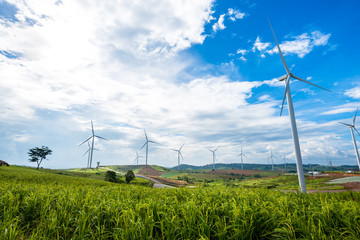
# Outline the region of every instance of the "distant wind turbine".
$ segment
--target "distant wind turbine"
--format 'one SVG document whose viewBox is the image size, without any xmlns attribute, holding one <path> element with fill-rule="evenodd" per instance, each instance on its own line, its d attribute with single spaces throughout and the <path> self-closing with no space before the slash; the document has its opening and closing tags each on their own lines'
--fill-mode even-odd
<svg viewBox="0 0 360 240">
<path fill-rule="evenodd" d="M 88 146 L 88 150 L 83 154 L 84 157 L 87 153 L 88 155 L 87 169 L 88 167 L 89 169 L 90 161 L 91 147 L 89 141 L 87 141 Z M 99 151 L 99 149 L 95 149 L 97 148 L 93 149 Z"/>
<path fill-rule="evenodd" d="M 272 167 L 272 171 L 274 171 L 273 157 L 274 158 L 275 158 L 277 157 L 273 155 L 272 150 L 271 148 L 271 152 L 270 156 Z"/>
<path fill-rule="evenodd" d="M 139 165 L 139 158 L 143 157 L 141 156 L 139 156 L 137 150 L 136 153 L 136 158 L 134 160 L 136 163 L 136 165 Z"/>
<path fill-rule="evenodd" d="M 299 185 L 302 193 L 306 193 L 306 187 L 304 174 L 302 161 L 297 129 L 294 110 L 291 96 L 290 87 L 289 83 L 291 78 L 296 79 L 327 91 L 330 91 L 308 81 L 293 75 L 290 71 L 287 65 L 283 55 L 270 22 L 269 20 L 270 27 L 272 32 L 283 64 L 286 70 L 287 74 L 279 78 L 279 81 L 285 81 L 285 90 L 280 113 L 281 117 L 283 108 L 284 105 L 285 97 L 287 97 L 288 109 L 291 125 L 293 141 L 294 145 L 296 160 L 297 169 L 297 173 L 299 181 Z"/>
<path fill-rule="evenodd" d="M 219 147 L 214 150 L 212 150 L 208 148 L 208 150 L 212 152 L 213 156 L 213 172 L 215 169 L 215 162 L 216 156 L 215 152 L 221 147 Z"/>
<path fill-rule="evenodd" d="M 244 169 L 243 164 L 243 157 L 247 158 L 243 153 L 242 148 L 241 146 L 241 153 L 237 156 L 241 156 L 241 161 L 242 171 Z"/>
<path fill-rule="evenodd" d="M 157 142 L 150 140 L 148 138 L 145 130 L 144 130 L 146 141 L 143 146 L 142 146 L 140 150 L 142 150 L 146 145 L 146 165 L 148 165 L 148 151 L 149 143 L 153 143 L 158 144 Z"/>
<path fill-rule="evenodd" d="M 91 136 L 79 145 L 80 146 L 86 142 L 88 142 L 91 138 L 91 148 L 89 148 L 90 153 L 90 157 L 89 162 L 90 162 L 89 166 L 91 169 L 92 164 L 93 154 L 95 138 L 103 139 L 104 140 L 109 141 L 108 139 L 101 137 L 97 135 L 96 136 L 94 132 L 93 123 L 91 119 L 92 135 L 93 136 Z"/>
<path fill-rule="evenodd" d="M 359 168 L 360 170 L 360 159 L 358 149 L 356 142 L 355 135 L 354 137 L 354 132 L 353 130 L 355 130 L 359 136 L 360 134 L 356 128 L 355 126 L 355 122 L 358 110 L 359 109 L 357 109 L 355 114 L 353 120 L 352 124 L 349 124 L 341 122 L 340 123 L 350 128 L 351 135 L 353 140 L 353 143 L 356 155 Z"/>
<path fill-rule="evenodd" d="M 173 151 L 177 152 L 178 158 L 178 168 L 177 166 L 178 170 L 179 172 L 180 160 L 180 156 L 183 160 L 183 157 L 181 153 L 181 150 L 184 145 L 184 143 L 178 150 L 174 149 L 170 149 Z"/>
<path fill-rule="evenodd" d="M 285 166 L 284 167 L 286 172 L 287 168 L 286 158 L 287 160 L 286 155 L 284 155 L 283 158 L 284 164 Z"/>
</svg>

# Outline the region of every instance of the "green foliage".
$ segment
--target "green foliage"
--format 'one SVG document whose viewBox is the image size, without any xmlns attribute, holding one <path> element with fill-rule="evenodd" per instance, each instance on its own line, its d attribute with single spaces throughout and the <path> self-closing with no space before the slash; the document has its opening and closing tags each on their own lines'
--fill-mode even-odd
<svg viewBox="0 0 360 240">
<path fill-rule="evenodd" d="M 254 189 L 218 187 L 199 187 L 192 189 L 182 188 L 156 189 L 125 184 L 113 184 L 108 182 L 41 171 L 28 168 L 11 166 L 7 168 L 0 168 L 0 178 L 2 182 L 0 186 L 0 239 L 230 239 L 360 239 L 360 228 L 358 222 L 360 218 L 360 193 L 354 192 L 311 194 L 303 194 L 260 189 Z"/>
<path fill-rule="evenodd" d="M 30 149 L 29 148 L 28 154 L 30 158 L 29 161 L 32 162 L 36 162 L 37 164 L 37 169 L 39 169 L 39 167 L 43 160 L 46 159 L 47 156 L 52 154 L 52 150 L 51 150 L 46 146 L 42 146 L 41 148 L 37 147 Z"/>
<path fill-rule="evenodd" d="M 105 179 L 103 180 L 110 182 L 114 182 L 114 183 L 118 182 L 118 180 L 115 172 L 113 171 L 107 171 L 105 174 Z"/>
<path fill-rule="evenodd" d="M 132 170 L 128 170 L 125 176 L 126 182 L 129 183 L 133 180 L 135 179 L 135 175 L 133 171 Z"/>
</svg>

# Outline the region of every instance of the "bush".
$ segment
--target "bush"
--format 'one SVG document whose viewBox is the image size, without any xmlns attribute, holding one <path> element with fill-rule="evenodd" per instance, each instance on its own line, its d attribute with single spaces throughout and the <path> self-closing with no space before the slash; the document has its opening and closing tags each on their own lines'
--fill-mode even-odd
<svg viewBox="0 0 360 240">
<path fill-rule="evenodd" d="M 116 173 L 113 171 L 107 171 L 105 175 L 105 181 L 113 182 L 117 183 L 115 182 L 118 182 L 118 180 L 116 176 Z"/>
<path fill-rule="evenodd" d="M 133 171 L 132 170 L 128 170 L 125 176 L 127 184 L 128 183 L 129 183 L 133 180 L 135 179 L 135 175 Z"/>
</svg>

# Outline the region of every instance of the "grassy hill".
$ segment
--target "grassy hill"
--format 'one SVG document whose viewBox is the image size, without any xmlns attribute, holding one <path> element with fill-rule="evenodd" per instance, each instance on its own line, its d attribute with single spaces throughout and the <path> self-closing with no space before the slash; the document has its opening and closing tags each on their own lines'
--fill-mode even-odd
<svg viewBox="0 0 360 240">
<path fill-rule="evenodd" d="M 210 187 L 159 189 L 136 185 L 116 184 L 94 179 L 100 174 L 85 175 L 89 173 L 40 170 L 29 168 L 12 166 L 0 168 L 0 239 L 360 239 L 360 231 L 358 220 L 360 216 L 360 193 L 354 192 L 306 194 L 240 187 L 230 187 L 220 186 Z"/>
</svg>

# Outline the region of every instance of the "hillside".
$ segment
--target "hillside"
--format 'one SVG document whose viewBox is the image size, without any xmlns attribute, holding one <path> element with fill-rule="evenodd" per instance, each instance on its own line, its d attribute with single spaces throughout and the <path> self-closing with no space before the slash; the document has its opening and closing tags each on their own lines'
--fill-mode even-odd
<svg viewBox="0 0 360 240">
<path fill-rule="evenodd" d="M 0 188 L 0 239 L 169 239 L 345 239 L 360 239 L 360 230 L 357 226 L 360 215 L 360 193 L 353 192 L 318 194 L 306 194 L 258 189 L 219 187 L 199 187 L 192 189 L 183 188 L 157 189 L 136 185 L 116 184 L 81 176 L 66 175 L 61 171 L 36 170 L 32 168 L 11 166 L 9 167 L 0 167 L 0 177 L 2 181 Z"/>
</svg>

